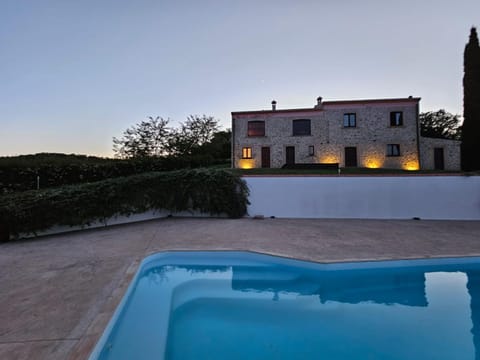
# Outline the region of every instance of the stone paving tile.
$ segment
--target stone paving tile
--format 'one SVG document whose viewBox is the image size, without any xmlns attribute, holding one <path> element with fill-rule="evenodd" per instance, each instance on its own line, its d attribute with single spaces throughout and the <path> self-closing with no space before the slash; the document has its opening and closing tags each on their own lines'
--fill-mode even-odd
<svg viewBox="0 0 480 360">
<path fill-rule="evenodd" d="M 77 340 L 47 340 L 43 341 L 20 342 L 14 343 L 0 343 L 0 359 L 17 360 L 50 359 L 48 360 L 64 360 Z"/>
</svg>

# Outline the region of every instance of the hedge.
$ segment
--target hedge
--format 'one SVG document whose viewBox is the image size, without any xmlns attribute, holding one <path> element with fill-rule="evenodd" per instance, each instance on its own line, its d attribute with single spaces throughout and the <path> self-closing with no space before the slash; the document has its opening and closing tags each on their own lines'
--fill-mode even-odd
<svg viewBox="0 0 480 360">
<path fill-rule="evenodd" d="M 38 231 L 45 230 L 57 225 L 65 225 L 69 226 L 86 225 L 96 221 L 104 221 L 115 215 L 127 215 L 162 209 L 174 212 L 185 211 L 198 211 L 216 215 L 224 214 L 234 218 L 246 215 L 249 194 L 248 187 L 241 178 L 225 170 L 202 169 L 166 172 L 153 172 L 101 181 L 93 183 L 72 185 L 49 189 L 28 191 L 0 196 L 0 239 L 5 241 L 22 233 L 34 234 Z"/>
<path fill-rule="evenodd" d="M 155 158 L 143 158 L 127 160 L 107 159 L 75 155 L 55 154 L 39 154 L 8 158 L 9 157 L 0 158 L 0 195 L 13 192 L 18 192 L 30 190 L 36 190 L 38 185 L 42 189 L 67 185 L 94 182 L 107 179 L 155 171 L 168 171 L 189 168 L 205 167 L 225 162 L 225 160 L 214 158 L 210 155 Z M 39 181 L 37 185 L 37 177 Z"/>
</svg>

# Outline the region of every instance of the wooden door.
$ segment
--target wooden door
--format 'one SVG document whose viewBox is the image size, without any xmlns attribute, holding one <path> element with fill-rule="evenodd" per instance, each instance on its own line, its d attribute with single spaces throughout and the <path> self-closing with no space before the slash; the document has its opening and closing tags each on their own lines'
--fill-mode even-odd
<svg viewBox="0 0 480 360">
<path fill-rule="evenodd" d="M 357 151 L 356 147 L 345 147 L 345 167 L 357 167 Z"/>
<path fill-rule="evenodd" d="M 434 169 L 437 170 L 444 170 L 444 149 L 442 148 L 434 148 Z"/>
<path fill-rule="evenodd" d="M 295 164 L 295 148 L 292 146 L 287 146 L 286 149 L 286 164 L 289 165 Z"/>
<path fill-rule="evenodd" d="M 264 168 L 270 168 L 270 147 L 262 147 L 261 150 L 261 167 Z"/>
</svg>

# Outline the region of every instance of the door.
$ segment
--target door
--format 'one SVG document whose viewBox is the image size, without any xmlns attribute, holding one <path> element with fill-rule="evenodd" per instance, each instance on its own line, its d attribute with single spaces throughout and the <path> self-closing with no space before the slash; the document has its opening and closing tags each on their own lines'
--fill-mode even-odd
<svg viewBox="0 0 480 360">
<path fill-rule="evenodd" d="M 261 167 L 264 168 L 270 168 L 270 147 L 262 147 L 261 150 Z"/>
<path fill-rule="evenodd" d="M 434 169 L 437 170 L 444 170 L 444 149 L 442 148 L 434 148 Z"/>
<path fill-rule="evenodd" d="M 287 146 L 286 149 L 286 164 L 289 165 L 295 164 L 295 148 L 292 146 Z"/>
<path fill-rule="evenodd" d="M 357 167 L 357 152 L 356 147 L 345 147 L 345 167 Z"/>
</svg>

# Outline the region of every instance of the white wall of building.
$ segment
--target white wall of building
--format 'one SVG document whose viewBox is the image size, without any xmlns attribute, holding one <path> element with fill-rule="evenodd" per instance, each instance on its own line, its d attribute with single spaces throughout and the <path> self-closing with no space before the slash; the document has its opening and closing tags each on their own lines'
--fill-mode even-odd
<svg viewBox="0 0 480 360">
<path fill-rule="evenodd" d="M 251 191 L 249 211 L 250 216 L 258 215 L 291 218 L 354 218 L 377 219 L 411 219 L 415 217 L 423 219 L 480 220 L 480 176 L 426 176 L 364 177 L 360 176 L 318 177 L 295 177 L 243 177 Z"/>
</svg>

